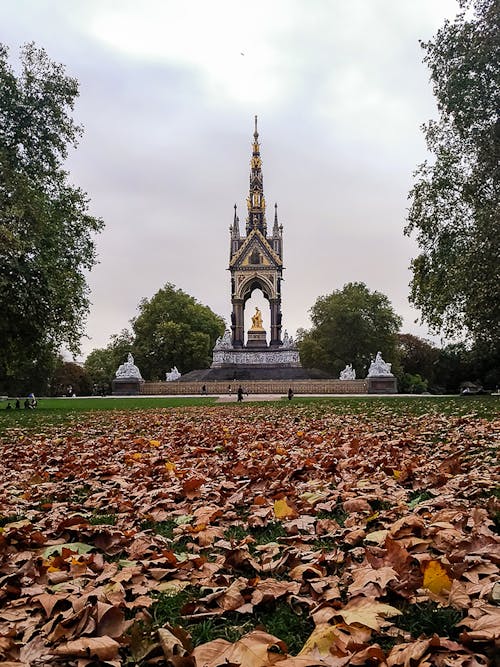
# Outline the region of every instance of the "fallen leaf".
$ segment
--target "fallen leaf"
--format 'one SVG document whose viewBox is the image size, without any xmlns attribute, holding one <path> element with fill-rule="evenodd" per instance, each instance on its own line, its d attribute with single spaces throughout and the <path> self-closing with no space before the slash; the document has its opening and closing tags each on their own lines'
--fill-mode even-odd
<svg viewBox="0 0 500 667">
<path fill-rule="evenodd" d="M 402 614 L 402 612 L 390 605 L 376 601 L 374 598 L 365 598 L 361 597 L 350 601 L 347 605 L 338 611 L 337 615 L 341 616 L 347 625 L 354 623 L 358 623 L 377 631 L 381 630 L 381 624 L 385 617 L 391 617 Z"/>
<path fill-rule="evenodd" d="M 277 519 L 297 517 L 298 515 L 294 508 L 288 505 L 286 498 L 274 501 L 274 513 Z"/>
<path fill-rule="evenodd" d="M 447 572 L 439 562 L 439 561 L 432 560 L 427 562 L 424 568 L 423 586 L 435 594 L 439 594 L 444 590 L 448 591 L 451 589 L 452 581 L 448 575 Z"/>
<path fill-rule="evenodd" d="M 112 660 L 118 656 L 119 643 L 110 637 L 84 637 L 73 641 L 70 641 L 65 644 L 54 649 L 53 654 L 58 656 L 77 657 L 94 657 L 103 660 Z"/>
</svg>

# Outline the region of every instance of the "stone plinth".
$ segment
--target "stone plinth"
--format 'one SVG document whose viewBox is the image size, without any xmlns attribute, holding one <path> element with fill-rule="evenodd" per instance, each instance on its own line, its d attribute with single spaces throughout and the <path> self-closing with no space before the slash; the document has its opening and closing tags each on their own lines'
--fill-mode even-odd
<svg viewBox="0 0 500 667">
<path fill-rule="evenodd" d="M 112 391 L 113 395 L 136 395 L 141 394 L 141 387 L 144 383 L 144 379 L 132 378 L 115 378 L 112 383 Z"/>
<path fill-rule="evenodd" d="M 301 368 L 298 350 L 294 349 L 271 348 L 250 350 L 246 348 L 241 349 L 226 349 L 214 351 L 211 368 L 238 367 L 290 367 Z"/>
<path fill-rule="evenodd" d="M 259 330 L 255 329 L 250 329 L 247 333 L 247 339 L 246 348 L 253 349 L 263 349 L 267 348 L 266 331 L 263 329 Z"/>
<path fill-rule="evenodd" d="M 382 394 L 397 393 L 397 382 L 395 376 L 391 375 L 384 375 L 382 376 L 370 376 L 366 379 L 368 386 L 368 393 L 375 394 Z"/>
</svg>

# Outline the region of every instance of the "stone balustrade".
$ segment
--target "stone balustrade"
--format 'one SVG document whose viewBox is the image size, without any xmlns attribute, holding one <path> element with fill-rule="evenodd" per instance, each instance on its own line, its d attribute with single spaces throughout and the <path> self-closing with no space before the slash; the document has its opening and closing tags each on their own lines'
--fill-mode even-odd
<svg viewBox="0 0 500 667">
<path fill-rule="evenodd" d="M 231 385 L 231 393 L 236 394 L 239 385 L 241 384 L 246 394 L 273 394 L 286 395 L 290 386 L 295 395 L 306 394 L 363 394 L 368 393 L 368 383 L 366 379 L 352 380 L 342 380 L 328 379 L 326 380 L 295 380 L 291 381 L 273 380 L 236 381 L 230 382 L 180 382 L 176 381 L 170 382 L 145 382 L 141 384 L 140 391 L 143 395 L 200 395 L 204 386 L 208 395 L 228 394 Z"/>
</svg>

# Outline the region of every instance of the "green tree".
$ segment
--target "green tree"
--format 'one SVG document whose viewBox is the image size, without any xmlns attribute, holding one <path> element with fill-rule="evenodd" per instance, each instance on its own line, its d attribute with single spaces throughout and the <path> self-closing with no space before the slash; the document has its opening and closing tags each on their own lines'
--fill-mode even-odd
<svg viewBox="0 0 500 667">
<path fill-rule="evenodd" d="M 102 222 L 88 214 L 88 198 L 84 192 L 70 184 L 67 172 L 62 168 L 70 146 L 75 146 L 82 129 L 72 120 L 71 114 L 78 91 L 77 81 L 65 75 L 64 66 L 51 62 L 44 50 L 29 44 L 21 50 L 21 69 L 18 76 L 8 63 L 8 49 L 0 43 L 0 307 L 2 314 L 0 321 L 0 379 L 4 391 L 18 390 L 20 384 L 29 389 L 31 378 L 24 377 L 29 367 L 37 368 L 48 358 L 53 358 L 63 344 L 73 353 L 77 352 L 89 303 L 85 273 L 96 263 L 93 234 L 101 229 Z M 49 369 L 42 370 L 41 375 L 50 376 Z"/>
<path fill-rule="evenodd" d="M 85 360 L 84 367 L 90 379 L 92 385 L 98 391 L 103 391 L 108 392 L 111 388 L 112 381 L 119 366 L 125 362 L 129 352 L 135 353 L 135 345 L 133 333 L 124 328 L 120 333 L 112 336 L 110 341 L 106 348 L 99 348 L 92 351 Z"/>
<path fill-rule="evenodd" d="M 91 393 L 92 386 L 88 375 L 82 366 L 74 362 L 61 361 L 55 370 L 51 383 L 51 393 L 55 396 L 88 395 Z"/>
<path fill-rule="evenodd" d="M 396 335 L 401 324 L 401 319 L 395 312 L 388 298 L 380 292 L 369 290 L 365 283 L 347 283 L 342 290 L 337 290 L 329 295 L 319 297 L 310 311 L 313 327 L 308 331 L 300 332 L 298 340 L 301 362 L 306 367 L 323 369 L 337 377 L 346 364 L 351 363 L 355 369 L 358 377 L 364 377 L 373 358 L 377 351 L 381 351 L 384 360 L 391 362 L 396 361 Z"/>
<path fill-rule="evenodd" d="M 500 346 L 500 81 L 500 0 L 460 0 L 461 12 L 452 23 L 447 21 L 432 41 L 422 44 L 425 53 L 424 62 L 429 66 L 439 113 L 439 119 L 423 126 L 428 148 L 434 157 L 432 161 L 426 161 L 417 168 L 415 183 L 410 193 L 411 205 L 406 233 L 415 233 L 420 253 L 412 262 L 411 300 L 422 312 L 422 317 L 433 330 L 460 337 L 468 334 L 469 339 L 489 347 L 493 355 L 497 354 Z"/>
<path fill-rule="evenodd" d="M 402 373 L 398 379 L 398 388 L 401 393 L 409 393 L 420 394 L 427 391 L 428 387 L 428 383 L 426 379 L 422 378 L 420 374 Z"/>
<path fill-rule="evenodd" d="M 464 343 L 454 343 L 446 346 L 440 351 L 436 366 L 436 380 L 445 393 L 458 393 L 460 388 L 460 384 L 465 381 L 474 381 L 477 379 L 471 352 Z"/>
<path fill-rule="evenodd" d="M 144 378 L 153 379 L 164 379 L 165 372 L 175 365 L 182 374 L 197 368 L 204 368 L 210 366 L 212 350 L 216 340 L 225 330 L 224 320 L 207 307 L 200 304 L 192 297 L 173 285 L 168 283 L 149 300 L 143 299 L 139 306 L 140 313 L 132 322 L 135 335 L 134 348 L 137 364 Z"/>
<path fill-rule="evenodd" d="M 440 349 L 429 342 L 417 336 L 408 333 L 397 335 L 397 346 L 399 359 L 399 363 L 403 372 L 415 376 L 419 375 L 431 385 L 434 383 L 435 377 L 436 365 L 440 355 Z"/>
</svg>

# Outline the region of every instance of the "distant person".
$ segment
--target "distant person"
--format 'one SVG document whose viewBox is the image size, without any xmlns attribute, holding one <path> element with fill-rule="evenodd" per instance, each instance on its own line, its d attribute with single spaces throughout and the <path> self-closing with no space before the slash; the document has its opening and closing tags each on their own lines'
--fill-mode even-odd
<svg viewBox="0 0 500 667">
<path fill-rule="evenodd" d="M 10 402 L 9 401 L 5 409 L 8 410 L 12 410 L 12 406 Z"/>
<path fill-rule="evenodd" d="M 292 399 L 294 394 L 293 395 L 293 391 L 291 387 L 288 390 L 288 400 L 291 400 Z"/>
<path fill-rule="evenodd" d="M 201 391 L 202 395 L 207 395 L 207 389 L 206 385 L 203 385 Z"/>
<path fill-rule="evenodd" d="M 30 401 L 27 397 L 24 402 L 24 409 L 30 409 Z"/>
<path fill-rule="evenodd" d="M 15 408 L 16 410 L 20 409 L 20 402 L 19 398 L 17 398 L 15 404 Z"/>
<path fill-rule="evenodd" d="M 237 401 L 240 402 L 243 400 L 243 389 L 241 385 L 238 387 L 237 394 Z"/>
<path fill-rule="evenodd" d="M 230 396 L 232 393 L 232 388 L 231 384 L 229 385 L 228 386 L 228 392 Z"/>
</svg>

